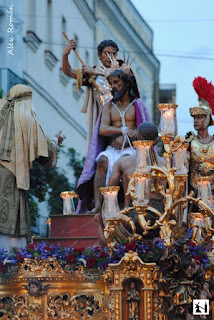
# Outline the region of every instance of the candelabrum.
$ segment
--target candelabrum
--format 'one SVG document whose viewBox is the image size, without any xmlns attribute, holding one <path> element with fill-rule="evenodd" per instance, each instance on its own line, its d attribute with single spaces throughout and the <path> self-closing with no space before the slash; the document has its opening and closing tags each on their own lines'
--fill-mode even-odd
<svg viewBox="0 0 214 320">
<path fill-rule="evenodd" d="M 73 199 L 76 198 L 77 198 L 77 194 L 73 191 L 65 191 L 60 193 L 60 196 L 63 200 L 63 213 L 64 215 L 75 214 L 75 208 Z"/>
<path fill-rule="evenodd" d="M 132 207 L 126 208 L 120 211 L 117 204 L 112 208 L 109 203 L 110 197 L 114 198 L 113 202 L 116 203 L 117 194 L 109 191 L 119 187 L 108 187 L 101 190 L 104 197 L 104 202 L 103 215 L 106 222 L 105 231 L 105 235 L 109 247 L 113 248 L 118 239 L 118 235 L 116 231 L 120 222 L 128 222 L 132 229 L 132 237 L 128 239 L 132 241 L 140 240 L 142 236 L 136 233 L 136 227 L 133 219 L 129 217 L 131 211 L 136 210 L 138 223 L 142 229 L 142 235 L 146 234 L 152 229 L 159 228 L 161 237 L 168 246 L 177 238 L 186 235 L 186 230 L 183 226 L 187 226 L 191 224 L 199 231 L 193 235 L 198 243 L 203 240 L 204 236 L 211 238 L 214 230 L 212 225 L 213 221 L 213 200 L 210 185 L 208 181 L 199 181 L 199 187 L 200 193 L 196 199 L 192 190 L 188 195 L 188 158 L 187 154 L 188 144 L 184 137 L 179 136 L 175 136 L 177 127 L 176 122 L 176 111 L 177 105 L 173 104 L 159 104 L 158 107 L 161 112 L 159 131 L 160 136 L 164 144 L 164 148 L 165 166 L 160 166 L 151 159 L 151 149 L 153 145 L 153 141 L 136 141 L 132 143 L 137 148 L 136 168 L 129 182 L 128 191 L 132 199 Z M 163 199 L 164 208 L 162 212 L 150 206 L 151 186 L 152 185 L 156 193 L 162 195 Z M 198 207 L 199 214 L 188 213 L 191 203 Z M 149 211 L 156 215 L 157 218 L 152 225 L 147 215 Z"/>
<path fill-rule="evenodd" d="M 161 113 L 161 117 L 160 121 L 159 130 L 160 136 L 169 137 L 174 137 L 176 133 L 176 120 L 175 122 L 176 116 L 176 111 L 177 105 L 173 104 L 159 104 L 158 107 Z"/>
<path fill-rule="evenodd" d="M 137 150 L 136 168 L 135 171 L 140 173 L 143 172 L 149 172 L 151 169 L 151 151 L 150 153 L 151 148 L 153 145 L 153 141 L 145 140 L 138 140 L 140 141 L 135 141 L 134 140 L 133 145 Z"/>
<path fill-rule="evenodd" d="M 129 225 L 130 225 L 134 237 L 136 230 L 135 225 L 132 219 L 121 212 L 120 211 L 117 198 L 118 192 L 120 188 L 119 186 L 111 186 L 109 187 L 104 187 L 100 188 L 100 191 L 104 198 L 102 208 L 102 215 L 105 227 L 104 230 L 104 235 L 107 241 L 107 245 L 110 251 L 111 252 L 114 248 L 116 244 L 115 237 L 117 230 L 117 226 L 121 223 L 125 223 Z"/>
</svg>

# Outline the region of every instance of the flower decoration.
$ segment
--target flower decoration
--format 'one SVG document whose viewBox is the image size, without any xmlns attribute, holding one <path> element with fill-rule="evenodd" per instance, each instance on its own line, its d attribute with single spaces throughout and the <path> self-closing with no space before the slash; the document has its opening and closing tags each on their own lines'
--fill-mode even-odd
<svg viewBox="0 0 214 320">
<path fill-rule="evenodd" d="M 9 272 L 12 273 L 18 271 L 19 266 L 23 263 L 25 259 L 38 259 L 40 260 L 52 258 L 56 258 L 59 264 L 68 271 L 74 271 L 80 266 L 89 271 L 96 270 L 94 271 L 104 272 L 108 266 L 109 263 L 118 263 L 128 250 L 135 251 L 142 260 L 147 263 L 151 262 L 155 262 L 158 264 L 160 258 L 163 254 L 166 246 L 161 238 L 155 238 L 154 240 L 150 241 L 125 242 L 117 245 L 114 252 L 110 255 L 108 251 L 107 247 L 103 248 L 98 246 L 95 247 L 83 248 L 62 247 L 58 244 L 52 244 L 48 245 L 44 242 L 34 244 L 29 244 L 24 248 L 20 248 L 12 247 L 10 252 L 2 249 L 0 251 L 0 276 L 3 276 Z M 193 258 L 201 263 L 204 268 L 206 268 L 209 261 L 207 256 L 208 246 L 205 244 L 197 245 L 193 242 L 189 242 L 189 249 Z"/>
</svg>

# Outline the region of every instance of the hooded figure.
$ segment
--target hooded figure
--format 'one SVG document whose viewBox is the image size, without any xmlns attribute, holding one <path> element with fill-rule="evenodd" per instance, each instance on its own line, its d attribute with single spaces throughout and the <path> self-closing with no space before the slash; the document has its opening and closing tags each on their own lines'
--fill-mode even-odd
<svg viewBox="0 0 214 320">
<path fill-rule="evenodd" d="M 11 88 L 7 95 L 0 101 L 0 233 L 1 247 L 8 250 L 11 245 L 20 246 L 26 246 L 26 237 L 29 241 L 31 235 L 30 216 L 27 200 L 26 192 L 30 187 L 30 175 L 29 171 L 33 161 L 37 159 L 44 167 L 54 167 L 56 164 L 57 146 L 60 140 L 58 134 L 52 141 L 46 136 L 37 121 L 36 116 L 32 108 L 32 92 L 30 88 L 25 85 L 18 84 Z"/>
</svg>

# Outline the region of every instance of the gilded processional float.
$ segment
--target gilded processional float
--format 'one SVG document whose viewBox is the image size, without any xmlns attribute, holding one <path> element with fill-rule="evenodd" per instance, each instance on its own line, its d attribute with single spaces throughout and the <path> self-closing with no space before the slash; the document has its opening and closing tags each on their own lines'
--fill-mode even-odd
<svg viewBox="0 0 214 320">
<path fill-rule="evenodd" d="M 57 319 L 154 320 L 187 319 L 214 319 L 214 308 L 212 300 L 214 293 L 214 231 L 213 218 L 214 203 L 212 192 L 214 186 L 213 179 L 214 149 L 211 141 L 203 145 L 192 132 L 183 137 L 176 135 L 176 103 L 158 105 L 161 115 L 159 133 L 164 146 L 164 165 L 158 165 L 158 161 L 154 161 L 154 141 L 146 140 L 135 141 L 134 145 L 137 150 L 136 166 L 129 183 L 128 191 L 132 199 L 132 207 L 119 208 L 117 197 L 120 186 L 109 186 L 100 189 L 103 199 L 102 215 L 105 222 L 104 233 L 107 247 L 92 247 L 85 249 L 62 248 L 57 245 L 33 244 L 22 250 L 14 249 L 9 256 L 1 252 L 0 270 L 2 275 L 0 290 L 0 319 Z M 208 127 L 211 121 L 211 101 L 202 89 L 212 86 L 205 79 L 197 78 L 194 84 L 195 89 L 199 96 L 200 102 L 198 107 L 191 108 L 190 112 L 194 119 L 203 115 Z M 193 299 L 209 299 L 209 315 L 200 315 L 200 304 L 195 308 L 199 315 L 194 316 Z M 161 200 L 162 208 L 152 206 L 151 197 L 157 195 Z M 69 196 L 74 197 L 74 193 L 64 192 L 62 196 L 67 204 Z"/>
</svg>

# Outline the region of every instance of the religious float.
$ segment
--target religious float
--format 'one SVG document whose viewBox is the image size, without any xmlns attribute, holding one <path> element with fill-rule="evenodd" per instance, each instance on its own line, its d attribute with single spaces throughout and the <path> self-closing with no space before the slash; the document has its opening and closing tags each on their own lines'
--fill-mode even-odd
<svg viewBox="0 0 214 320">
<path fill-rule="evenodd" d="M 102 213 L 105 224 L 104 231 L 107 247 L 98 247 L 96 235 L 88 236 L 88 242 L 77 237 L 72 243 L 64 236 L 64 245 L 58 243 L 57 239 L 48 238 L 45 242 L 35 242 L 22 249 L 13 248 L 9 253 L 3 250 L 0 253 L 0 272 L 1 276 L 0 293 L 0 319 L 39 320 L 85 319 L 114 320 L 161 320 L 184 319 L 214 319 L 214 307 L 212 299 L 214 292 L 214 238 L 213 213 L 214 203 L 209 179 L 205 177 L 198 177 L 198 195 L 192 190 L 188 193 L 188 139 L 176 135 L 176 105 L 174 103 L 157 105 L 161 112 L 160 129 L 160 136 L 164 145 L 165 166 L 154 165 L 150 158 L 153 141 L 141 140 L 134 142 L 137 152 L 137 165 L 130 181 L 128 189 L 132 198 L 132 206 L 121 209 L 118 204 L 117 196 L 120 186 L 105 187 L 100 190 L 104 197 Z M 79 230 L 84 224 L 84 215 L 75 215 L 72 199 L 76 194 L 64 191 L 61 195 L 64 201 L 64 223 L 71 221 L 71 229 L 75 230 L 75 221 L 78 220 Z M 193 299 L 209 299 L 209 315 L 200 317 L 200 305 L 197 306 L 199 316 L 193 316 Z M 152 206 L 151 194 L 161 196 L 162 209 Z M 51 218 L 51 228 L 60 227 L 60 216 Z M 89 215 L 85 215 L 91 226 L 93 222 Z"/>
</svg>

